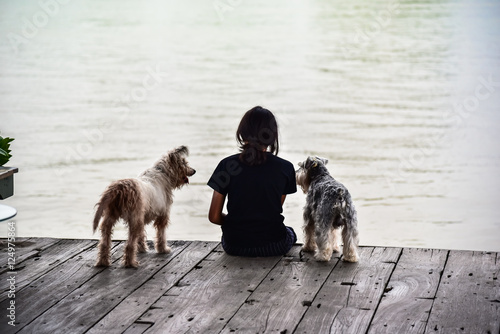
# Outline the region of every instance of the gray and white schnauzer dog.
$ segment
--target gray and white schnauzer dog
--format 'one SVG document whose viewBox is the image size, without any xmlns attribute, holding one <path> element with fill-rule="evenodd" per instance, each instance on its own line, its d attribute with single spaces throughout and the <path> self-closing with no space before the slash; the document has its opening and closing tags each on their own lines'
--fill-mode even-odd
<svg viewBox="0 0 500 334">
<path fill-rule="evenodd" d="M 299 168 L 296 172 L 297 183 L 307 195 L 303 214 L 304 220 L 304 229 L 305 237 L 303 251 L 310 252 L 316 251 L 315 256 L 316 261 L 330 261 L 333 252 L 340 252 L 340 231 L 342 227 L 343 255 L 343 260 L 349 262 L 357 262 L 359 258 L 357 250 L 358 242 L 357 215 L 348 190 L 330 175 L 326 167 L 328 160 L 320 157 L 309 157 L 303 162 L 299 163 Z"/>
</svg>

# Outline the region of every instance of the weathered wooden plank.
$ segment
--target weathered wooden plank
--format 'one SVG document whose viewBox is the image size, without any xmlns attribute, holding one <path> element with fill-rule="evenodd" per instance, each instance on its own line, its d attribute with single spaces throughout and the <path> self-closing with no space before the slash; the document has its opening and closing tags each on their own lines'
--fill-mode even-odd
<svg viewBox="0 0 500 334">
<path fill-rule="evenodd" d="M 282 257 L 254 258 L 245 258 L 229 256 L 223 252 L 214 251 L 202 262 L 175 286 L 171 289 L 156 303 L 152 307 L 139 321 L 153 323 L 153 326 L 145 333 L 169 333 L 169 334 L 190 332 L 195 333 L 212 333 L 219 332 L 281 258 Z"/>
<path fill-rule="evenodd" d="M 151 325 L 150 323 L 134 323 L 134 324 L 130 326 L 127 330 L 122 333 L 124 334 L 141 334 L 145 332 Z M 112 332 L 107 332 L 110 333 Z"/>
<path fill-rule="evenodd" d="M 9 328 L 10 332 L 15 332 L 21 330 L 37 317 L 54 305 L 70 293 L 82 285 L 91 278 L 104 269 L 94 267 L 96 253 L 94 249 L 89 249 L 77 255 L 63 263 L 55 269 L 40 277 L 33 281 L 23 289 L 16 292 L 15 300 L 16 304 L 16 324 L 15 328 Z M 6 308 L 10 300 L 6 299 L 0 303 L 0 309 Z M 117 260 L 117 255 L 114 254 L 117 248 L 122 248 L 116 246 L 113 250 L 113 258 Z M 43 334 L 43 325 L 35 331 Z M 119 245 L 115 241 L 114 246 Z M 0 329 L 2 325 L 0 322 Z"/>
<path fill-rule="evenodd" d="M 329 262 L 318 262 L 308 258 L 300 259 L 300 246 L 295 246 L 288 257 L 284 257 L 250 296 L 225 327 L 222 333 L 230 333 L 234 332 L 243 333 L 266 333 L 270 332 L 291 333 L 295 328 L 332 270 L 340 258 L 334 258 Z"/>
<path fill-rule="evenodd" d="M 70 328 L 72 333 L 84 333 L 130 294 L 159 271 L 189 243 L 185 242 L 175 242 L 171 245 L 172 253 L 168 255 L 155 253 L 139 254 L 138 258 L 141 262 L 141 266 L 137 269 L 123 268 L 120 260 L 114 261 L 111 267 L 101 271 L 82 286 L 70 293 L 51 308 L 24 328 L 20 333 L 67 333 Z M 90 268 L 86 270 L 98 270 Z"/>
<path fill-rule="evenodd" d="M 334 269 L 308 309 L 294 333 L 362 333 L 366 331 L 391 274 L 401 253 L 401 248 L 384 248 L 360 247 L 360 262 L 356 263 L 340 262 Z"/>
<path fill-rule="evenodd" d="M 385 293 L 369 328 L 369 333 L 424 333 L 427 322 L 433 303 L 448 254 L 447 250 L 417 249 L 404 249 L 388 284 Z"/>
<path fill-rule="evenodd" d="M 498 253 L 463 251 L 450 251 L 450 253 L 430 316 L 426 330 L 427 333 L 500 333 L 500 285 L 498 278 L 500 271 L 500 258 Z"/>
<path fill-rule="evenodd" d="M 15 245 L 15 269 L 17 270 L 21 269 L 23 265 L 22 262 L 30 258 L 37 256 L 42 251 L 52 246 L 60 241 L 60 239 L 48 238 L 16 238 Z M 3 238 L 0 242 L 2 252 L 5 252 L 4 256 L 0 256 L 0 275 L 10 270 L 7 265 L 8 259 L 7 253 L 8 247 L 8 240 Z"/>
<path fill-rule="evenodd" d="M 97 241 L 87 240 L 60 240 L 58 243 L 44 250 L 40 251 L 37 255 L 26 260 L 16 269 L 16 291 L 19 291 L 36 279 L 51 270 L 52 270 L 68 259 L 73 257 L 95 245 Z M 9 289 L 9 283 L 5 280 L 0 280 L 0 291 L 4 292 Z M 2 294 L 0 297 L 0 302 L 7 298 L 7 294 Z"/>
<path fill-rule="evenodd" d="M 383 248 L 361 247 L 361 263 L 355 264 L 340 262 L 334 267 L 300 258 L 297 247 L 285 258 L 249 259 L 226 256 L 218 243 L 207 243 L 212 246 L 204 251 L 195 245 L 203 242 L 188 243 L 189 247 L 172 257 L 162 257 L 152 253 L 139 255 L 143 261 L 138 270 L 120 268 L 123 242 L 113 255 L 114 265 L 111 269 L 93 268 L 97 249 L 93 246 L 97 241 L 83 241 L 33 238 L 20 240 L 26 246 L 17 249 L 22 256 L 17 276 L 16 305 L 16 327 L 7 326 L 7 321 L 0 322 L 0 333 L 50 333 L 83 332 L 98 333 L 123 332 L 129 334 L 143 333 L 212 332 L 268 332 L 274 330 L 298 333 L 422 332 L 426 321 L 425 333 L 500 333 L 500 318 L 499 253 L 411 249 Z M 441 280 L 439 276 L 446 253 L 450 253 Z M 326 281 L 321 266 L 332 271 Z M 0 309 L 6 309 L 10 300 L 4 299 L 0 304 Z M 321 278 L 313 278 L 316 270 L 320 271 Z M 324 283 L 318 292 L 317 286 L 323 279 Z M 295 331 L 292 327 L 299 322 Z"/>
<path fill-rule="evenodd" d="M 136 332 L 145 326 L 132 325 L 140 316 L 169 289 L 212 251 L 219 244 L 215 242 L 211 242 L 193 241 L 183 251 L 169 262 L 166 266 L 143 285 L 136 290 L 119 304 L 109 313 L 88 331 L 87 334 L 104 333 L 115 332 L 121 330 L 128 330 L 125 332 Z M 130 326 L 135 330 L 127 329 Z"/>
</svg>

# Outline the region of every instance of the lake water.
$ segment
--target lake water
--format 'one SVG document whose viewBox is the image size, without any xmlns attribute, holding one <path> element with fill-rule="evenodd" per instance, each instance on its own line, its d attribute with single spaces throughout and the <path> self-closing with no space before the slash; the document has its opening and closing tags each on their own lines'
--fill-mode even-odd
<svg viewBox="0 0 500 334">
<path fill-rule="evenodd" d="M 349 188 L 358 210 L 361 245 L 447 248 L 500 251 L 500 109 L 500 1 L 397 1 L 265 0 L 147 1 L 18 0 L 0 2 L 0 129 L 3 136 L 15 137 L 10 165 L 20 167 L 15 177 L 15 195 L 1 203 L 16 207 L 16 235 L 70 238 L 92 238 L 93 208 L 104 188 L 114 179 L 136 176 L 169 149 L 185 143 L 191 149 L 190 162 L 197 171 L 189 186 L 177 191 L 168 235 L 170 239 L 219 240 L 221 230 L 206 219 L 212 191 L 205 184 L 220 159 L 236 151 L 235 131 L 243 112 L 258 104 L 273 110 L 279 121 L 281 137 L 280 156 L 296 164 L 310 154 L 328 158 L 331 174 Z M 300 232 L 305 196 L 300 192 L 287 198 L 284 208 L 285 222 Z M 126 229 L 120 223 L 113 237 L 126 239 Z M 6 223 L 0 226 L 1 237 L 7 236 Z M 148 228 L 148 236 L 153 239 L 154 231 Z"/>
</svg>

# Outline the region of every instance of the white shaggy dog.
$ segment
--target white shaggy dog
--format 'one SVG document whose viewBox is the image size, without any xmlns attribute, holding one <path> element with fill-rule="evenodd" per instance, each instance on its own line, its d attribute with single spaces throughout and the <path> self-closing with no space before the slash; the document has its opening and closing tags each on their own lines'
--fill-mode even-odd
<svg viewBox="0 0 500 334">
<path fill-rule="evenodd" d="M 181 146 L 169 152 L 163 156 L 150 168 L 145 171 L 137 178 L 124 179 L 116 181 L 109 185 L 102 195 L 100 201 L 96 204 L 97 210 L 94 218 L 93 227 L 94 233 L 97 228 L 102 216 L 101 229 L 101 239 L 98 246 L 99 250 L 96 266 L 110 266 L 110 251 L 112 231 L 117 220 L 122 218 L 129 227 L 129 234 L 123 257 L 124 267 L 137 267 L 136 253 L 137 247 L 140 252 L 145 252 L 148 248 L 144 226 L 153 220 L 156 231 L 156 237 L 155 248 L 158 253 L 168 253 L 172 250 L 166 245 L 165 230 L 169 223 L 170 209 L 173 202 L 173 190 L 189 183 L 188 177 L 194 175 L 196 171 L 188 165 L 186 158 L 189 152 L 187 147 Z"/>
</svg>

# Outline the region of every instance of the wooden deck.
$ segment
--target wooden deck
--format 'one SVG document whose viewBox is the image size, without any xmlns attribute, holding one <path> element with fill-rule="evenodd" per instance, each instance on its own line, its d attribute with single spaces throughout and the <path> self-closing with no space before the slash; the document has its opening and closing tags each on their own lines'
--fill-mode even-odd
<svg viewBox="0 0 500 334">
<path fill-rule="evenodd" d="M 229 256 L 222 251 L 219 242 L 187 241 L 170 241 L 173 251 L 171 255 L 140 254 L 141 266 L 137 269 L 123 269 L 119 264 L 125 242 L 114 242 L 113 254 L 114 264 L 108 269 L 93 267 L 97 252 L 95 240 L 68 240 L 35 238 L 17 240 L 15 250 L 16 266 L 13 274 L 8 267 L 7 241 L 2 238 L 0 318 L 0 333 L 278 333 L 500 333 L 500 285 L 498 278 L 500 267 L 500 253 L 403 248 L 361 247 L 361 261 L 356 264 L 345 263 L 336 258 L 327 263 L 314 262 L 310 255 L 300 253 L 300 246 L 295 246 L 287 256 L 267 258 L 242 258 Z M 15 301 L 15 327 L 8 325 L 9 306 Z M 15 298 L 9 298 L 10 287 L 15 291 Z M 14 287 L 10 285 L 12 276 L 15 280 Z"/>
</svg>

